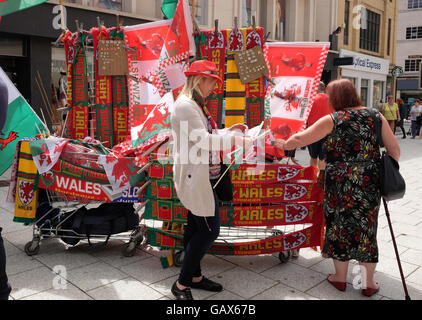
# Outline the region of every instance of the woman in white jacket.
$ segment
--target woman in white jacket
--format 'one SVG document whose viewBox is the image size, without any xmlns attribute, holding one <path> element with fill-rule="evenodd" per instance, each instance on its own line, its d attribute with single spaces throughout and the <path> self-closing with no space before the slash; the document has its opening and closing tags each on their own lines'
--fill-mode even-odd
<svg viewBox="0 0 422 320">
<path fill-rule="evenodd" d="M 219 78 L 216 65 L 212 61 L 200 60 L 192 63 L 188 71 L 186 70 L 187 82 L 182 92 L 176 101 L 171 116 L 171 124 L 174 138 L 173 157 L 174 164 L 173 169 L 174 183 L 178 197 L 184 206 L 189 210 L 187 224 L 184 233 L 185 256 L 179 278 L 173 285 L 171 291 L 178 300 L 193 300 L 190 288 L 196 288 L 216 292 L 223 290 L 221 285 L 204 277 L 201 272 L 200 261 L 218 236 L 220 229 L 220 220 L 218 203 L 215 192 L 212 187 L 220 176 L 220 151 L 230 149 L 233 144 L 239 144 L 245 147 L 251 146 L 251 140 L 247 138 L 224 135 L 219 135 L 214 121 L 210 115 L 206 106 L 206 100 L 213 90 Z M 246 125 L 240 124 L 229 129 L 239 129 L 243 131 L 247 129 Z"/>
</svg>

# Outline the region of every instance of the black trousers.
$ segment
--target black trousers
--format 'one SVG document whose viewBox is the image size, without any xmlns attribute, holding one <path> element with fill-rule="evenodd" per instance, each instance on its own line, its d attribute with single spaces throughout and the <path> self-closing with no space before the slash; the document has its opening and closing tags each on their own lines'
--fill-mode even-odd
<svg viewBox="0 0 422 320">
<path fill-rule="evenodd" d="M 2 229 L 1 227 L 0 229 L 0 300 L 8 300 L 9 295 L 11 291 L 11 288 L 8 282 L 8 279 L 6 273 L 6 256 L 3 239 L 1 235 Z"/>
<path fill-rule="evenodd" d="M 201 217 L 193 215 L 189 210 L 188 215 L 187 224 L 184 231 L 184 240 L 185 254 L 181 271 L 178 280 L 180 284 L 187 287 L 191 286 L 193 277 L 198 277 L 202 276 L 200 262 L 205 254 L 210 248 L 213 243 L 217 238 L 220 232 L 220 218 L 219 207 L 215 193 L 214 191 L 215 211 L 215 215 L 212 217 Z"/>
<path fill-rule="evenodd" d="M 403 137 L 406 137 L 406 132 L 404 128 L 404 121 L 402 118 L 400 121 L 396 121 L 395 130 L 396 132 L 396 128 L 398 127 L 401 128 L 403 135 Z M 395 134 L 395 132 L 393 133 Z"/>
</svg>

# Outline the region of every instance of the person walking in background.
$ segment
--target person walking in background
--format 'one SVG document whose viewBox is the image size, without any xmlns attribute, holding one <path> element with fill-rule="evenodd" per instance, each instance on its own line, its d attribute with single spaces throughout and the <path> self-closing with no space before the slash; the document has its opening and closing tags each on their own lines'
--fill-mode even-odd
<svg viewBox="0 0 422 320">
<path fill-rule="evenodd" d="M 380 100 L 377 105 L 377 110 L 380 112 L 382 112 L 383 104 L 384 106 L 383 100 Z"/>
<path fill-rule="evenodd" d="M 216 124 L 209 113 L 207 107 L 207 98 L 214 89 L 217 81 L 221 81 L 215 63 L 205 60 L 199 60 L 192 63 L 185 73 L 187 81 L 180 95 L 176 101 L 170 119 L 173 132 L 174 143 L 173 154 L 174 161 L 173 168 L 173 179 L 176 192 L 181 202 L 188 211 L 187 224 L 184 231 L 185 256 L 178 280 L 174 282 L 171 291 L 177 300 L 193 300 L 190 288 L 195 288 L 215 292 L 223 291 L 222 285 L 208 279 L 202 275 L 200 262 L 220 233 L 220 214 L 217 196 L 213 187 L 221 175 L 221 169 L 218 148 L 229 147 L 234 144 L 242 146 L 244 150 L 249 150 L 253 143 L 251 139 L 239 136 L 219 135 Z M 245 131 L 247 127 L 241 123 L 228 129 Z"/>
<path fill-rule="evenodd" d="M 402 139 L 405 139 L 406 137 L 406 132 L 404 128 L 404 120 L 406 117 L 406 107 L 403 100 L 400 98 L 397 99 L 397 103 L 399 110 L 400 120 L 397 120 L 396 125 L 394 131 L 394 135 L 398 126 L 402 131 L 403 134 Z"/>
<path fill-rule="evenodd" d="M 326 91 L 326 87 L 324 83 L 320 82 L 317 95 L 311 109 L 308 119 L 307 123 L 307 127 L 310 127 L 315 124 L 318 120 L 334 111 L 329 105 L 328 96 L 325 92 Z M 323 145 L 326 139 L 324 138 L 308 146 L 308 149 L 310 157 L 310 166 L 318 167 L 320 171 L 325 170 L 325 155 L 323 151 Z"/>
<path fill-rule="evenodd" d="M 346 281 L 349 261 L 353 259 L 358 261 L 362 269 L 362 275 L 366 275 L 362 280 L 363 287 L 362 294 L 369 297 L 379 291 L 379 286 L 374 279 L 374 273 L 378 260 L 377 229 L 381 195 L 379 187 L 380 171 L 380 148 L 375 127 L 375 121 L 382 121 L 382 138 L 388 154 L 398 161 L 400 156 L 400 149 L 397 141 L 385 117 L 376 112 L 375 120 L 372 112 L 364 107 L 354 86 L 349 80 L 341 79 L 330 83 L 327 88 L 330 106 L 337 111 L 322 118 L 316 123 L 304 131 L 294 135 L 286 141 L 276 139 L 275 146 L 281 149 L 294 149 L 327 138 L 326 151 L 326 162 L 324 212 L 326 223 L 325 244 L 322 250 L 323 255 L 332 257 L 335 269 L 335 274 L 327 276 L 327 281 L 340 291 L 346 291 Z"/>
<path fill-rule="evenodd" d="M 394 102 L 394 100 L 393 96 L 389 95 L 387 100 L 389 101 L 387 103 L 383 105 L 382 113 L 387 120 L 390 127 L 393 133 L 394 133 L 395 129 L 395 125 L 397 120 L 400 121 L 400 117 L 398 105 Z"/>
<path fill-rule="evenodd" d="M 421 125 L 420 120 L 422 118 L 417 118 L 422 115 L 422 106 L 420 105 L 420 101 L 419 99 L 415 99 L 414 104 L 411 108 L 410 112 L 411 118 L 411 129 L 412 135 L 411 139 L 415 139 L 416 136 L 419 136 L 420 132 Z"/>
</svg>

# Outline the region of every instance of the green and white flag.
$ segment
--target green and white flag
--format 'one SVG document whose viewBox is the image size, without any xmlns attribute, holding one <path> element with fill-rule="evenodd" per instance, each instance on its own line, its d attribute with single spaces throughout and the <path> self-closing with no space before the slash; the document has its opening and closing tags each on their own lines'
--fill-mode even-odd
<svg viewBox="0 0 422 320">
<path fill-rule="evenodd" d="M 10 80 L 1 67 L 0 68 L 0 175 L 4 173 L 12 164 L 15 153 L 16 145 L 19 140 L 23 138 L 32 138 L 39 133 L 37 126 L 41 130 L 45 131 L 43 123 L 35 113 Z"/>
<path fill-rule="evenodd" d="M 48 0 L 0 0 L 0 17 L 3 16 L 22 10 L 26 9 L 33 6 L 39 5 L 47 1 Z"/>
</svg>

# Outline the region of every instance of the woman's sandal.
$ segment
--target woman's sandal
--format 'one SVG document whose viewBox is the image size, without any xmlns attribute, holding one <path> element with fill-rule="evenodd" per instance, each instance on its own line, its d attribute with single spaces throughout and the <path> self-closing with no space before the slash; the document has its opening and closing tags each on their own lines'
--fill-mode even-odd
<svg viewBox="0 0 422 320">
<path fill-rule="evenodd" d="M 380 290 L 379 286 L 378 288 L 370 288 L 362 289 L 362 294 L 367 297 L 370 297 L 375 294 Z"/>
<path fill-rule="evenodd" d="M 331 275 L 330 273 L 327 278 L 327 281 L 334 286 L 337 290 L 342 291 L 344 292 L 346 289 L 346 282 L 337 282 L 329 280 L 329 278 Z"/>
</svg>

